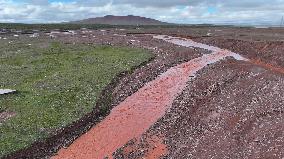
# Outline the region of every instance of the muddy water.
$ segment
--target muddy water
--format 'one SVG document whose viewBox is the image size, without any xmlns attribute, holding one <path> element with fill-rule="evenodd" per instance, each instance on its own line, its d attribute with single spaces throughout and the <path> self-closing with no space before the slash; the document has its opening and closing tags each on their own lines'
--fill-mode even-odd
<svg viewBox="0 0 284 159">
<path fill-rule="evenodd" d="M 210 64 L 214 63 L 227 57 L 231 56 L 239 60 L 246 60 L 239 55 L 229 51 L 220 49 L 215 47 L 208 47 L 202 44 L 194 43 L 189 40 L 180 39 L 172 37 L 168 38 L 160 36 L 161 37 L 154 37 L 161 39 L 180 45 L 191 47 L 205 47 L 213 51 L 213 53 L 204 55 L 203 56 L 171 68 L 152 81 L 147 84 L 125 100 L 112 110 L 109 116 L 108 116 L 101 122 L 95 126 L 88 132 L 76 140 L 71 146 L 66 149 L 61 149 L 58 154 L 59 155 L 53 157 L 54 159 L 93 158 L 100 159 L 107 156 L 112 158 L 112 154 L 116 149 L 121 147 L 130 140 L 134 138 L 138 138 L 152 125 L 165 114 L 166 110 L 171 106 L 174 99 L 186 86 L 187 81 L 191 79 L 188 77 L 194 77 L 197 71 Z M 165 146 L 160 145 L 161 149 L 166 153 Z M 153 152 L 157 158 L 156 152 Z"/>
<path fill-rule="evenodd" d="M 195 42 L 189 39 L 181 38 L 177 37 L 173 37 L 164 35 L 155 35 L 154 38 L 163 40 L 168 42 L 173 43 L 177 45 L 188 47 L 193 47 L 205 49 L 210 51 L 215 52 L 225 51 L 229 52 L 233 55 L 235 59 L 240 60 L 247 61 L 251 63 L 272 71 L 284 74 L 284 68 L 283 68 L 279 66 L 275 66 L 271 64 L 263 62 L 259 59 L 257 60 L 249 59 L 251 60 L 246 59 L 239 55 L 228 50 L 224 50 L 217 47 L 211 46 L 204 44 Z M 264 47 L 265 48 L 268 46 Z"/>
<path fill-rule="evenodd" d="M 154 38 L 163 40 L 177 45 L 188 47 L 193 47 L 200 48 L 212 51 L 217 51 L 221 50 L 221 49 L 217 47 L 211 46 L 204 44 L 195 42 L 189 39 L 182 38 L 178 37 L 174 37 L 165 35 L 157 35 L 155 36 L 154 37 Z"/>
<path fill-rule="evenodd" d="M 225 49 L 220 49 L 220 48 L 208 45 L 196 42 L 195 42 L 192 40 L 178 37 L 174 37 L 165 35 L 155 35 L 154 38 L 163 40 L 180 46 L 191 47 L 199 48 L 207 50 L 214 52 L 226 52 L 230 54 L 230 56 L 234 57 L 237 60 L 249 61 L 248 60 L 244 58 L 238 54 L 237 54 Z"/>
</svg>

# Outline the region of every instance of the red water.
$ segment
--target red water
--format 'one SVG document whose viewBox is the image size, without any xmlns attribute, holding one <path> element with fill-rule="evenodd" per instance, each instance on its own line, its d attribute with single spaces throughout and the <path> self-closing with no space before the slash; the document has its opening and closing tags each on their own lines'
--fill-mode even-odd
<svg viewBox="0 0 284 159">
<path fill-rule="evenodd" d="M 220 50 L 203 56 L 171 68 L 167 71 L 130 96 L 111 111 L 110 115 L 106 117 L 103 121 L 98 124 L 85 134 L 76 140 L 71 146 L 66 149 L 61 149 L 56 157 L 55 155 L 52 159 L 101 159 L 107 156 L 112 159 L 112 153 L 132 139 L 138 138 L 152 125 L 165 114 L 166 110 L 171 106 L 174 99 L 186 87 L 186 83 L 189 79 L 190 76 L 195 76 L 196 72 L 209 64 L 216 62 L 228 56 L 239 58 L 239 55 L 233 53 L 225 50 Z M 159 147 L 158 152 L 164 149 L 164 147 Z"/>
</svg>

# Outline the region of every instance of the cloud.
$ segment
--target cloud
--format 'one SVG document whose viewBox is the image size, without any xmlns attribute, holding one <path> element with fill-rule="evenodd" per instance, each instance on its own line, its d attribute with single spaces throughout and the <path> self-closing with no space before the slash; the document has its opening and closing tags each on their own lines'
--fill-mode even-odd
<svg viewBox="0 0 284 159">
<path fill-rule="evenodd" d="M 164 21 L 179 23 L 215 23 L 219 24 L 226 23 L 265 24 L 279 24 L 282 16 L 283 16 L 284 0 L 240 0 L 236 1 L 222 0 L 165 0 L 161 1 L 153 0 L 91 0 L 0 0 L 0 22 L 14 22 L 37 23 L 43 23 L 69 21 L 113 14 L 114 15 L 129 15 L 129 14 L 149 17 Z"/>
<path fill-rule="evenodd" d="M 48 5 L 48 0 L 28 0 L 27 2 L 30 4 L 37 5 Z"/>
</svg>

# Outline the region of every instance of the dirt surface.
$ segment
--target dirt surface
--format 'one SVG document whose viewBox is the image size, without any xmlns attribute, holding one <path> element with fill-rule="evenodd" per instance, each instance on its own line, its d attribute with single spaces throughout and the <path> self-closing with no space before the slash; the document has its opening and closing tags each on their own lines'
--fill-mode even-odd
<svg viewBox="0 0 284 159">
<path fill-rule="evenodd" d="M 143 28 L 130 30 L 126 30 L 125 32 L 130 33 L 139 33 L 137 34 L 152 33 L 166 35 L 178 36 L 181 37 L 190 37 L 191 39 L 200 38 L 206 38 L 210 37 L 223 39 L 230 40 L 232 39 L 237 40 L 255 42 L 259 42 L 263 41 L 267 42 L 284 41 L 284 28 L 260 28 L 248 27 L 244 27 L 216 26 L 193 26 L 189 27 L 183 26 L 185 27 L 153 28 Z"/>
<path fill-rule="evenodd" d="M 283 81 L 283 74 L 274 74 L 273 72 L 246 62 L 238 62 L 233 59 L 228 61 L 224 61 L 200 71 L 198 76 L 195 80 L 188 82 L 187 88 L 175 100 L 172 107 L 165 116 L 154 125 L 144 136 L 151 136 L 157 134 L 162 134 L 165 138 L 164 143 L 167 143 L 169 152 L 165 158 L 245 158 L 249 156 L 252 158 L 282 158 L 283 156 L 283 109 L 284 102 Z M 140 158 L 145 155 L 138 152 L 146 152 L 148 147 L 139 146 L 129 153 L 123 155 L 137 154 L 129 158 Z M 144 139 L 134 143 L 137 145 L 145 145 Z M 120 158 L 118 154 L 116 158 Z"/>
<path fill-rule="evenodd" d="M 237 40 L 233 39 L 229 40 L 217 38 L 216 39 L 210 38 L 204 38 L 202 39 L 195 39 L 195 42 L 196 41 L 208 44 L 231 50 L 235 52 L 237 52 L 253 60 L 259 60 L 266 63 L 270 64 L 276 67 L 284 67 L 284 62 L 283 64 L 284 59 L 283 55 L 284 49 L 284 42 L 276 41 L 278 42 L 266 42 L 260 41 L 262 42 L 250 41 L 252 42 Z"/>
<path fill-rule="evenodd" d="M 8 119 L 16 115 L 17 114 L 13 112 L 3 111 L 5 112 L 0 112 L 0 124 L 4 122 Z"/>
<path fill-rule="evenodd" d="M 223 62 L 199 72 L 199 77 L 192 82 L 189 82 L 187 89 L 178 97 L 169 112 L 158 122 L 139 140 L 133 140 L 117 151 L 115 158 L 144 158 L 151 147 L 146 139 L 159 133 L 166 137 L 163 143 L 168 145 L 169 152 L 167 155 L 161 154 L 160 158 L 245 158 L 249 156 L 252 158 L 283 158 L 283 145 L 282 141 L 283 135 L 283 125 L 281 127 L 283 107 L 283 91 L 281 91 L 283 86 L 283 57 L 282 59 L 283 42 L 263 42 L 234 40 L 206 38 L 198 38 L 194 41 L 203 42 L 216 46 L 229 49 L 235 52 L 241 53 L 245 56 L 254 59 L 249 62 L 244 63 L 235 61 Z M 124 149 L 128 149 L 127 153 Z"/>
<path fill-rule="evenodd" d="M 41 34 L 49 38 L 55 38 L 67 43 L 100 44 L 146 48 L 155 54 L 156 58 L 146 65 L 137 69 L 131 74 L 125 75 L 103 94 L 100 102 L 104 104 L 108 99 L 106 93 L 112 93 L 110 108 L 115 106 L 122 102 L 129 96 L 136 92 L 148 82 L 153 80 L 172 66 L 194 59 L 209 51 L 199 49 L 182 47 L 157 39 L 153 39 L 151 35 L 131 34 L 126 33 L 159 33 L 191 38 L 195 41 L 213 45 L 233 51 L 252 60 L 248 62 L 240 62 L 232 59 L 228 59 L 208 67 L 198 72 L 196 78 L 188 82 L 183 92 L 179 94 L 166 114 L 139 138 L 133 139 L 116 151 L 113 158 L 213 158 L 279 158 L 284 157 L 283 150 L 283 119 L 282 115 L 284 103 L 283 76 L 284 59 L 282 54 L 284 49 L 282 29 L 225 28 L 215 28 L 156 29 L 126 30 L 81 30 L 71 34 L 56 33 L 51 35 Z M 28 151 L 23 151 L 16 153 L 18 156 L 30 158 L 39 158 L 50 154 L 64 145 L 68 145 L 95 123 L 101 120 L 106 114 L 89 114 L 88 121 L 84 118 L 62 134 L 60 140 L 54 140 L 55 144 L 51 144 L 45 147 L 35 148 L 35 146 Z M 76 130 L 76 134 L 70 133 Z"/>
<path fill-rule="evenodd" d="M 96 108 L 101 108 L 107 106 L 107 110 L 103 109 L 95 110 L 92 113 L 88 114 L 64 129 L 60 130 L 57 134 L 43 141 L 38 141 L 28 148 L 14 153 L 5 158 L 41 158 L 49 156 L 61 148 L 71 144 L 79 136 L 89 130 L 91 126 L 100 121 L 109 113 L 109 110 L 121 102 L 125 100 L 125 98 L 134 93 L 148 82 L 154 79 L 161 73 L 165 71 L 172 66 L 197 57 L 201 55 L 199 49 L 190 49 L 183 47 L 177 47 L 172 44 L 161 42 L 160 40 L 154 39 L 150 36 L 140 36 L 136 37 L 132 36 L 124 36 L 114 35 L 115 33 L 111 31 L 104 31 L 98 30 L 96 31 L 88 30 L 77 31 L 76 35 L 56 32 L 52 34 L 40 34 L 40 36 L 44 36 L 47 38 L 55 38 L 65 43 L 74 43 L 106 45 L 113 45 L 145 48 L 157 56 L 147 64 L 135 69 L 130 73 L 123 73 L 116 78 L 103 92 L 97 104 Z M 6 35 L 7 39 L 11 38 L 12 35 Z M 30 37 L 22 37 L 26 39 Z"/>
<path fill-rule="evenodd" d="M 154 123 L 163 116 L 166 110 L 172 105 L 172 101 L 175 99 L 177 94 L 181 93 L 186 86 L 186 83 L 190 77 L 194 77 L 196 72 L 210 64 L 214 63 L 227 57 L 234 57 L 238 59 L 246 60 L 234 53 L 216 48 L 214 48 L 214 52 L 210 54 L 206 54 L 200 57 L 178 65 L 169 69 L 154 80 L 150 82 L 135 93 L 127 98 L 112 110 L 110 114 L 101 122 L 81 137 L 74 142 L 71 146 L 66 149 L 61 149 L 55 158 L 98 158 L 111 157 L 113 152 L 133 138 L 138 138 Z M 153 151 L 147 155 L 151 156 L 153 155 L 157 156 L 155 151 L 159 151 L 159 149 L 153 149 Z M 153 137 L 157 141 L 158 143 L 157 137 Z M 188 42 L 190 45 L 191 41 Z"/>
</svg>

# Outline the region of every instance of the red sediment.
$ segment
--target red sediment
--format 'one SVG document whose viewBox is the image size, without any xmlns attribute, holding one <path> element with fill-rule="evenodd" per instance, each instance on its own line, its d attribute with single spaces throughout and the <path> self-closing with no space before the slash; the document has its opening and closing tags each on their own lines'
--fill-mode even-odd
<svg viewBox="0 0 284 159">
<path fill-rule="evenodd" d="M 161 139 L 164 139 L 158 136 L 153 136 L 147 139 L 149 141 L 147 141 L 149 145 L 148 151 L 145 155 L 145 158 L 150 159 L 158 159 L 164 155 L 166 155 L 168 152 L 167 146 L 164 143 L 163 145 L 163 140 Z"/>
<path fill-rule="evenodd" d="M 118 152 L 121 154 L 123 154 L 123 158 L 127 159 L 133 157 L 131 158 L 136 158 L 136 156 L 141 156 L 139 157 L 140 159 L 142 155 L 143 157 L 143 158 L 152 159 L 157 159 L 162 157 L 168 154 L 168 150 L 167 145 L 166 146 L 163 142 L 165 138 L 164 136 L 160 135 L 151 135 L 147 134 L 143 140 L 137 140 L 137 139 L 132 142 L 125 147 L 123 147 L 122 151 Z"/>
<path fill-rule="evenodd" d="M 129 97 L 112 110 L 110 115 L 108 116 L 101 122 L 75 141 L 71 146 L 66 149 L 61 149 L 58 153 L 58 155 L 53 157 L 53 159 L 74 159 L 91 158 L 100 159 L 106 157 L 112 158 L 112 153 L 132 139 L 140 137 L 144 132 L 160 118 L 164 115 L 165 111 L 171 106 L 174 99 L 186 86 L 186 82 L 189 80 L 189 76 L 194 76 L 196 72 L 207 65 L 218 61 L 228 56 L 234 56 L 231 52 L 223 50 L 222 51 L 209 54 L 171 68 L 166 72 L 164 73 Z M 149 156 L 154 155 L 161 152 L 166 148 L 160 143 L 154 151 Z"/>
<path fill-rule="evenodd" d="M 284 71 L 284 68 L 275 66 L 271 64 L 265 63 L 260 60 L 250 60 L 251 63 L 255 64 L 264 68 L 266 68 L 270 70 L 275 72 L 282 73 L 283 75 Z"/>
</svg>

